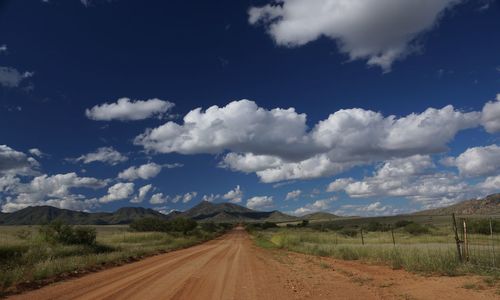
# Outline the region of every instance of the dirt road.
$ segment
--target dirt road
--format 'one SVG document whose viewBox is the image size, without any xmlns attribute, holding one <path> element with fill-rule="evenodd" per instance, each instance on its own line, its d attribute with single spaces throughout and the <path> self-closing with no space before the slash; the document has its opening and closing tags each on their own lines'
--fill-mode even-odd
<svg viewBox="0 0 500 300">
<path fill-rule="evenodd" d="M 500 298 L 495 289 L 481 285 L 481 279 L 477 277 L 438 277 L 428 278 L 379 266 L 369 266 L 358 263 L 341 261 L 325 258 L 320 258 L 280 251 L 269 251 L 255 247 L 246 232 L 240 227 L 213 241 L 186 249 L 152 257 L 137 262 L 107 270 L 64 282 L 56 283 L 38 290 L 11 297 L 13 299 L 202 299 L 359 299 L 473 299 L 489 299 Z M 474 289 L 465 289 L 464 284 L 478 282 Z"/>
</svg>

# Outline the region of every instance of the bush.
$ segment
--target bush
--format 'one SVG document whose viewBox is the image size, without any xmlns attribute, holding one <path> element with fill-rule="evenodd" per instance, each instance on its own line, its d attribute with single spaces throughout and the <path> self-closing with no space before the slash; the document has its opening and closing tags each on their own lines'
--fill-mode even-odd
<svg viewBox="0 0 500 300">
<path fill-rule="evenodd" d="M 385 224 L 382 224 L 378 222 L 374 221 L 373 221 L 369 223 L 368 224 L 365 229 L 368 231 L 387 231 L 389 228 L 390 227 Z"/>
<path fill-rule="evenodd" d="M 341 230 L 340 229 L 339 233 L 347 237 L 356 237 L 358 233 L 358 230 L 349 228 L 345 228 Z"/>
<path fill-rule="evenodd" d="M 181 218 L 177 218 L 173 220 L 169 221 L 163 220 L 156 218 L 145 218 L 133 221 L 130 225 L 130 229 L 137 231 L 146 231 L 169 232 L 181 232 L 185 235 L 189 232 L 193 230 L 197 227 L 197 222 L 191 219 Z"/>
<path fill-rule="evenodd" d="M 410 223 L 404 227 L 404 230 L 413 235 L 425 234 L 430 232 L 428 228 L 422 225 L 415 223 Z"/>
<path fill-rule="evenodd" d="M 74 244 L 83 245 L 94 246 L 96 242 L 96 231 L 94 228 L 86 227 L 74 227 L 63 223 L 58 221 L 55 221 L 47 225 L 42 225 L 39 230 L 41 236 L 47 241 L 51 243 Z"/>
<path fill-rule="evenodd" d="M 406 220 L 401 220 L 397 221 L 394 225 L 396 228 L 401 228 L 413 223 L 414 223 L 414 222 Z"/>
<path fill-rule="evenodd" d="M 202 230 L 206 231 L 207 232 L 216 232 L 218 230 L 218 226 L 213 222 L 208 222 L 206 223 L 202 223 L 201 226 Z"/>
<path fill-rule="evenodd" d="M 490 233 L 490 220 L 488 219 L 479 219 L 475 220 L 469 220 L 467 223 L 467 228 L 470 233 L 475 233 L 489 235 Z M 496 220 L 492 220 L 491 223 L 493 232 L 495 233 L 500 232 L 500 222 Z"/>
</svg>

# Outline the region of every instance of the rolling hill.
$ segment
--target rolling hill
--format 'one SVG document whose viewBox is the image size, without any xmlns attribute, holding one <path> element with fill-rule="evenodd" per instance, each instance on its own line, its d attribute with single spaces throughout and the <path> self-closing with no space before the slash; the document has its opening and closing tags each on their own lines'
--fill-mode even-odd
<svg viewBox="0 0 500 300">
<path fill-rule="evenodd" d="M 450 215 L 454 213 L 458 215 L 496 215 L 500 214 L 500 193 L 490 195 L 482 199 L 473 199 L 464 201 L 450 206 L 427 210 L 422 211 L 414 213 L 414 215 L 428 215 L 432 216 L 437 215 Z"/>
</svg>

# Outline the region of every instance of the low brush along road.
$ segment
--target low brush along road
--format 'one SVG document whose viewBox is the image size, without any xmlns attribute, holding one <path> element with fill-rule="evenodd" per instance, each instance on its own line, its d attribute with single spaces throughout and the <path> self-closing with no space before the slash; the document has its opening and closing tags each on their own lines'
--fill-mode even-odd
<svg viewBox="0 0 500 300">
<path fill-rule="evenodd" d="M 280 250 L 265 250 L 254 246 L 249 236 L 242 227 L 238 227 L 229 233 L 212 241 L 186 249 L 155 256 L 136 262 L 50 285 L 40 289 L 10 297 L 14 299 L 187 299 L 355 299 L 490 299 L 500 298 L 495 289 L 484 285 L 480 288 L 463 288 L 467 284 L 475 284 L 480 287 L 483 282 L 481 278 L 473 276 L 451 277 L 425 277 L 398 270 L 392 270 L 388 267 L 367 265 L 356 262 L 351 262 L 292 253 Z"/>
</svg>

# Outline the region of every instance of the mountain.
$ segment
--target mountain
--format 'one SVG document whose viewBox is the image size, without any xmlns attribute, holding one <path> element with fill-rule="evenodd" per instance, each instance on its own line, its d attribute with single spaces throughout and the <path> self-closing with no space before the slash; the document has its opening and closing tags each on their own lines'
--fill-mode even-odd
<svg viewBox="0 0 500 300">
<path fill-rule="evenodd" d="M 301 217 L 302 219 L 313 220 L 326 220 L 330 219 L 339 218 L 339 216 L 326 212 L 314 212 L 316 213 L 312 213 L 304 215 Z"/>
<path fill-rule="evenodd" d="M 297 220 L 297 218 L 284 214 L 278 211 L 264 212 L 257 211 L 232 203 L 214 203 L 203 201 L 192 208 L 184 212 L 174 211 L 167 215 L 158 212 L 152 209 L 137 207 L 123 207 L 112 213 L 104 212 L 90 213 L 57 208 L 49 206 L 44 206 L 28 207 L 12 213 L 0 213 L 0 225 L 32 225 L 43 224 L 58 220 L 68 224 L 93 225 L 105 225 L 128 224 L 137 219 L 149 217 L 158 218 L 167 220 L 179 217 L 191 218 L 198 221 L 228 222 L 269 221 L 275 222 Z"/>
<path fill-rule="evenodd" d="M 500 193 L 490 195 L 482 199 L 473 199 L 464 201 L 450 206 L 427 210 L 422 211 L 414 213 L 414 215 L 450 215 L 454 213 L 458 215 L 495 215 L 500 214 Z"/>
<path fill-rule="evenodd" d="M 0 215 L 0 224 L 7 225 L 35 225 L 48 223 L 57 220 L 69 224 L 92 225 L 107 225 L 126 224 L 131 222 L 136 219 L 148 217 L 166 218 L 166 216 L 156 211 L 139 207 L 125 207 L 120 209 L 113 213 L 90 213 L 57 208 L 49 206 L 36 206 L 34 207 L 28 207 L 12 213 L 4 213 Z"/>
<path fill-rule="evenodd" d="M 278 211 L 265 212 L 257 211 L 232 203 L 214 203 L 206 201 L 203 201 L 192 208 L 175 216 L 180 216 L 202 221 L 225 222 L 235 222 L 258 221 L 282 221 L 295 220 L 296 218 L 282 213 Z"/>
</svg>

